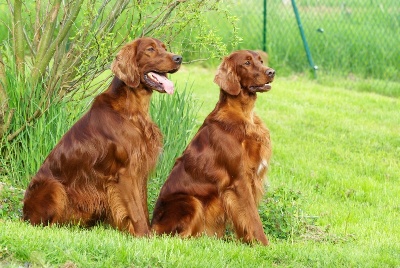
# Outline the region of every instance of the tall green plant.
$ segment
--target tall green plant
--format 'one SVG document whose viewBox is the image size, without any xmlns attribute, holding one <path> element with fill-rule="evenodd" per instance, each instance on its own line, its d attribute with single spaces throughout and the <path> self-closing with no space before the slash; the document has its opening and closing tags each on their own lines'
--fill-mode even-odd
<svg viewBox="0 0 400 268">
<path fill-rule="evenodd" d="M 41 88 L 33 88 L 27 81 L 23 81 L 21 77 L 16 77 L 9 73 L 7 75 L 7 82 L 14 90 L 9 92 L 9 105 L 12 107 L 13 121 L 14 126 L 20 126 L 19 133 L 12 142 L 8 141 L 6 136 L 3 136 L 1 141 L 0 174 L 6 175 L 6 181 L 17 187 L 25 188 L 30 179 L 31 175 L 36 172 L 50 151 L 62 136 L 75 121 L 85 108 L 84 103 L 60 101 L 51 103 L 46 111 L 36 120 L 34 125 L 27 123 L 26 112 L 33 112 L 38 109 L 37 96 L 34 94 L 40 94 Z M 24 124 L 28 124 L 26 128 L 21 129 Z M 26 84 L 29 85 L 27 90 Z"/>
<path fill-rule="evenodd" d="M 196 125 L 195 121 L 197 113 L 200 107 L 196 101 L 193 98 L 187 84 L 186 83 L 183 90 L 177 90 L 172 97 L 158 94 L 153 96 L 151 108 L 151 115 L 154 121 L 160 128 L 164 138 L 164 142 L 163 151 L 159 159 L 156 170 L 149 182 L 148 189 L 149 195 L 149 206 L 152 207 L 158 195 L 160 189 L 166 179 L 167 178 L 176 158 L 180 156 L 187 145 L 189 140 L 193 134 L 193 130 Z"/>
</svg>

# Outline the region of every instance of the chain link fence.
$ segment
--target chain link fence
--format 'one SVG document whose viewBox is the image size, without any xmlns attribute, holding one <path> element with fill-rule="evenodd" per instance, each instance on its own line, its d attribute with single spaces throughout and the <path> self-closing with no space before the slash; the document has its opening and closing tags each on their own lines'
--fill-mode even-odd
<svg viewBox="0 0 400 268">
<path fill-rule="evenodd" d="M 318 78 L 328 76 L 345 78 L 349 87 L 359 86 L 362 80 L 361 90 L 376 91 L 377 86 L 379 92 L 391 96 L 400 96 L 400 2 L 396 0 L 232 0 L 230 8 L 232 13 L 238 17 L 238 32 L 242 40 L 238 47 L 230 49 L 258 49 L 267 51 L 269 55 L 269 64 L 281 73 L 286 74 L 310 71 Z M 301 30 L 303 30 L 304 40 L 302 39 Z M 305 50 L 308 45 L 309 53 Z"/>
</svg>

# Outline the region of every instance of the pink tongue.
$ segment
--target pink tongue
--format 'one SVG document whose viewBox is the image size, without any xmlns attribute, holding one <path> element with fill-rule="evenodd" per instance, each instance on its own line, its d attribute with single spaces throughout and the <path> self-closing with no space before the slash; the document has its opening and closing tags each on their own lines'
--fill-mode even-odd
<svg viewBox="0 0 400 268">
<path fill-rule="evenodd" d="M 167 79 L 166 77 L 153 72 L 151 72 L 151 75 L 157 79 L 158 81 L 162 86 L 166 93 L 171 94 L 175 93 L 174 92 L 174 87 L 173 82 Z"/>
</svg>

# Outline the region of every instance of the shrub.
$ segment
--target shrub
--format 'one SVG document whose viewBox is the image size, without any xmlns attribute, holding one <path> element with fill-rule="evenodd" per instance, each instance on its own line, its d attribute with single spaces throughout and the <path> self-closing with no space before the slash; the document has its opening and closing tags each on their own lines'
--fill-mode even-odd
<svg viewBox="0 0 400 268">
<path fill-rule="evenodd" d="M 269 191 L 266 196 L 259 209 L 260 216 L 266 233 L 280 239 L 286 239 L 301 235 L 306 232 L 307 227 L 312 223 L 312 217 L 306 216 L 301 208 L 301 192 L 280 187 L 273 191 Z"/>
</svg>

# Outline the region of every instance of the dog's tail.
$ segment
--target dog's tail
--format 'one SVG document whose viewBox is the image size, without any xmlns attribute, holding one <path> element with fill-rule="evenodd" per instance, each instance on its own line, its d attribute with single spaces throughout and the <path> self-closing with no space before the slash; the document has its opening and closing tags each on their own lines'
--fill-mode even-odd
<svg viewBox="0 0 400 268">
<path fill-rule="evenodd" d="M 40 225 L 38 224 L 48 225 L 54 223 L 62 223 L 67 205 L 67 195 L 64 186 L 58 181 L 53 179 L 37 177 L 34 177 L 25 193 L 23 209 L 23 219 L 30 222 L 33 225 Z"/>
</svg>

